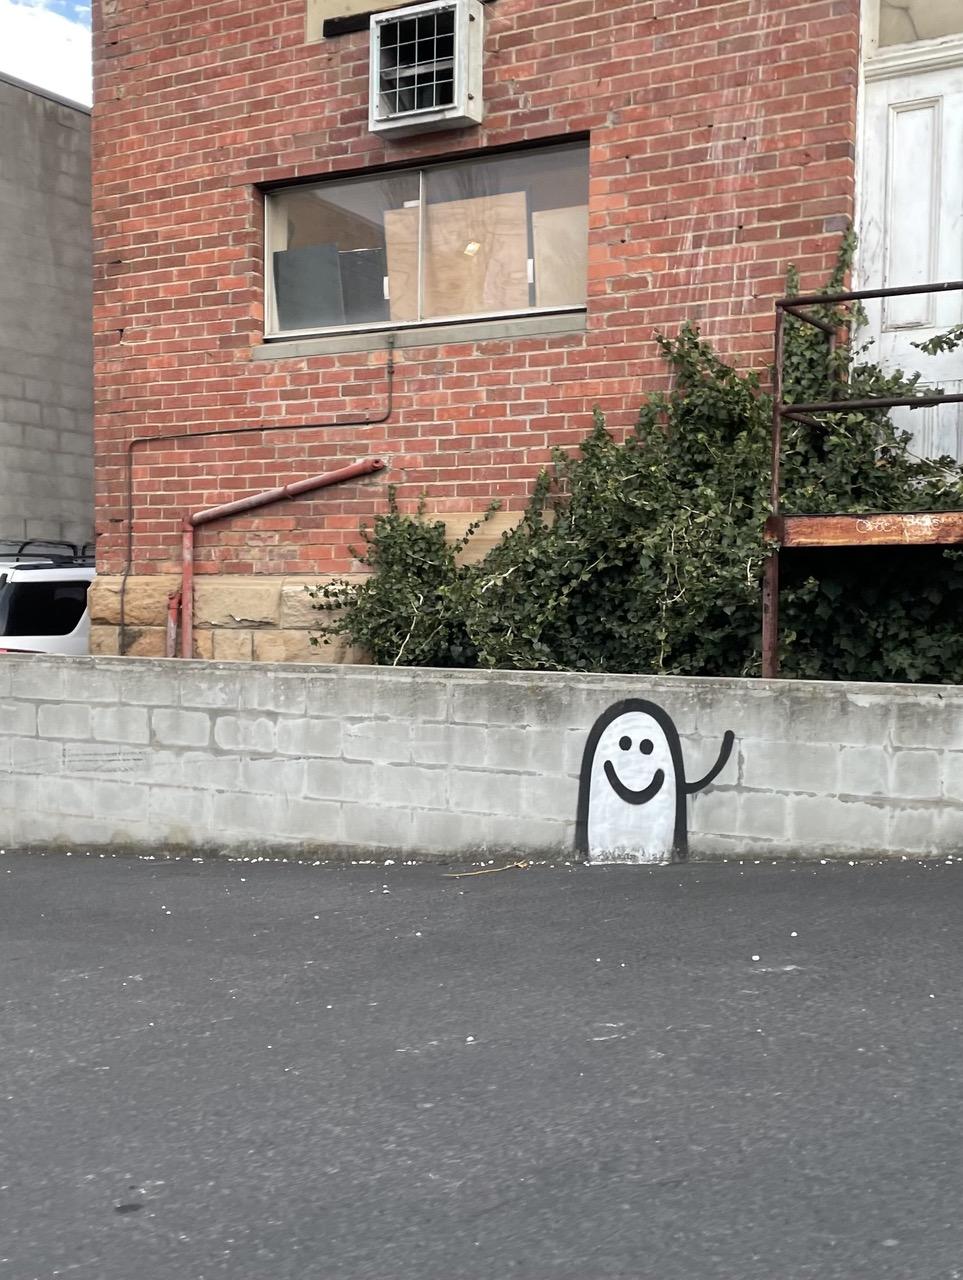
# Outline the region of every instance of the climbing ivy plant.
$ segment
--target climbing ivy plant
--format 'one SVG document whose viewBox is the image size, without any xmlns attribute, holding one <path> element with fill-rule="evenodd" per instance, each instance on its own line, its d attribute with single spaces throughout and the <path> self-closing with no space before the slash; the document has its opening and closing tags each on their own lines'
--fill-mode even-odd
<svg viewBox="0 0 963 1280">
<path fill-rule="evenodd" d="M 360 561 L 373 572 L 360 585 L 339 581 L 311 589 L 318 608 L 331 611 L 320 633 L 345 637 L 384 664 L 660 673 L 715 676 L 756 674 L 760 667 L 761 572 L 766 553 L 762 527 L 769 512 L 771 399 L 758 374 L 738 372 L 719 357 L 694 326 L 685 325 L 676 337 L 656 336 L 671 374 L 669 389 L 647 397 L 634 430 L 616 440 L 599 413 L 577 453 L 555 450 L 552 465 L 539 477 L 521 520 L 477 563 L 463 563 L 462 553 L 490 511 L 456 543 L 447 542 L 444 522 L 401 511 L 391 489 L 387 509 L 363 535 Z M 963 554 L 954 550 L 888 548 L 785 554 L 781 597 L 783 672 L 800 677 L 963 682 Z M 783 455 L 783 511 L 812 513 L 956 509 L 963 506 L 963 474 L 953 459 L 919 460 L 886 412 L 842 409 L 807 425 L 786 422 Z M 789 318 L 786 331 L 785 398 L 798 402 L 912 393 L 919 376 L 883 372 L 856 343 L 841 343 L 832 357 L 821 331 Z M 829 290 L 841 288 L 854 245 L 847 236 Z M 852 318 L 826 308 L 823 315 L 842 330 Z M 791 271 L 787 291 L 798 293 L 798 281 Z"/>
</svg>

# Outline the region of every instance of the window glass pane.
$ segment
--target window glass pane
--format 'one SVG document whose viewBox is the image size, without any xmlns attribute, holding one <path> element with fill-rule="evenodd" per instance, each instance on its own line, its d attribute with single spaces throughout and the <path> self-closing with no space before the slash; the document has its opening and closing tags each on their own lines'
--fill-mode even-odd
<svg viewBox="0 0 963 1280">
<path fill-rule="evenodd" d="M 529 152 L 426 170 L 423 271 L 423 318 L 520 311 L 535 307 L 584 305 L 586 299 L 588 168 L 585 145 Z"/>
<path fill-rule="evenodd" d="M 879 40 L 879 46 L 909 43 L 963 33 L 963 0 L 881 0 Z"/>
<path fill-rule="evenodd" d="M 588 146 L 579 144 L 431 167 L 421 170 L 292 189 L 269 196 L 269 289 L 273 288 L 274 332 L 286 332 L 425 321 L 585 305 L 587 288 L 588 205 Z"/>
<path fill-rule="evenodd" d="M 269 259 L 275 293 L 277 329 L 288 331 L 373 323 L 389 320 L 389 306 L 385 295 L 386 263 L 385 221 L 388 211 L 412 206 L 416 217 L 420 182 L 415 172 L 289 190 L 272 196 L 270 220 L 272 236 Z"/>
<path fill-rule="evenodd" d="M 11 637 L 68 635 L 75 629 L 84 613 L 88 583 L 74 582 L 7 583 L 0 590 L 0 635 Z"/>
</svg>

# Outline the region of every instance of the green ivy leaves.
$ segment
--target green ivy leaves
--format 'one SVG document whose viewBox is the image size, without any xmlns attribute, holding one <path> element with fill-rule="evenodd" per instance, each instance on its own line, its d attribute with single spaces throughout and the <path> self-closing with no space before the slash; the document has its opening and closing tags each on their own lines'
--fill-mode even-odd
<svg viewBox="0 0 963 1280">
<path fill-rule="evenodd" d="M 539 477 L 522 520 L 480 562 L 465 565 L 458 556 L 479 526 L 451 546 L 443 522 L 401 512 L 391 490 L 387 510 L 367 531 L 361 561 L 374 572 L 358 586 L 337 583 L 311 591 L 319 608 L 334 611 L 322 632 L 345 636 L 382 664 L 666 673 L 709 676 L 756 674 L 760 664 L 760 577 L 766 551 L 762 533 L 768 507 L 771 401 L 756 376 L 731 369 L 688 324 L 675 338 L 656 337 L 672 373 L 670 389 L 647 398 L 634 431 L 616 441 L 599 413 L 577 453 L 555 452 L 551 468 Z M 783 672 L 799 677 L 963 682 L 963 554 L 933 549 L 854 550 L 783 555 Z M 840 410 L 806 426 L 787 422 L 783 455 L 784 511 L 804 513 L 952 509 L 963 506 L 961 468 L 950 459 L 921 462 L 884 413 Z M 909 393 L 918 377 L 884 372 L 846 342 L 830 357 L 824 333 L 789 318 L 786 335 L 785 385 L 787 398 L 800 403 L 844 395 L 849 399 Z M 841 288 L 854 243 L 847 237 L 829 288 Z M 824 308 L 825 317 L 844 329 L 850 319 Z"/>
</svg>

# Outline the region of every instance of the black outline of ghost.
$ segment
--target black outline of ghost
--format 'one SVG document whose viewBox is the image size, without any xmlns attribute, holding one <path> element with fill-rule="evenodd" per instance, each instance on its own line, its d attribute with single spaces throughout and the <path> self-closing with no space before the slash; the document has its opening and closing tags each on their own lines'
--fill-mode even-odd
<svg viewBox="0 0 963 1280">
<path fill-rule="evenodd" d="M 680 862 L 688 858 L 687 813 L 687 798 L 710 785 L 728 763 L 735 740 L 733 732 L 726 729 L 716 763 L 701 780 L 691 783 L 687 782 L 680 737 L 672 719 L 661 706 L 643 699 L 626 699 L 611 706 L 597 718 L 591 729 L 584 749 L 580 774 L 575 840 L 576 850 L 588 856 L 588 816 L 591 781 L 591 767 L 599 740 L 609 725 L 623 714 L 634 712 L 646 713 L 657 722 L 666 737 L 676 778 L 676 808 L 674 824 L 673 855 Z M 640 804 L 650 801 L 662 787 L 643 789 L 644 799 L 626 801 Z"/>
</svg>

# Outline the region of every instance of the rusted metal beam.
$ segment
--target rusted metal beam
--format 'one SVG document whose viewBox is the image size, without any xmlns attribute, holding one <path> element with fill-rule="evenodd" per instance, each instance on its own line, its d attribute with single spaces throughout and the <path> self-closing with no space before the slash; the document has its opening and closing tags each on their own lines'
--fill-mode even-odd
<svg viewBox="0 0 963 1280">
<path fill-rule="evenodd" d="M 779 513 L 781 487 L 781 465 L 784 363 L 785 349 L 785 319 L 783 311 L 777 310 L 775 321 L 772 422 L 770 506 L 774 515 Z"/>
<path fill-rule="evenodd" d="M 955 393 L 943 395 L 896 397 L 879 397 L 859 399 L 846 399 L 795 404 L 780 406 L 782 417 L 792 417 L 797 414 L 806 415 L 817 413 L 841 413 L 857 410 L 872 410 L 899 407 L 925 407 L 957 403 L 963 403 L 963 393 Z"/>
<path fill-rule="evenodd" d="M 782 311 L 821 330 L 830 335 L 834 335 L 839 327 L 839 325 L 826 321 L 807 312 L 800 310 L 795 304 L 783 303 L 780 304 Z"/>
<path fill-rule="evenodd" d="M 786 548 L 911 545 L 915 546 L 963 544 L 963 511 L 946 512 L 892 513 L 871 513 L 851 515 L 803 515 L 770 517 L 766 525 L 766 537 Z"/>
<path fill-rule="evenodd" d="M 762 651 L 762 676 L 766 679 L 776 679 L 779 674 L 779 615 L 779 549 L 773 546 L 765 563 L 763 576 Z"/>
<path fill-rule="evenodd" d="M 834 294 L 823 294 L 801 295 L 779 299 L 775 304 L 778 309 L 784 309 L 815 305 L 835 305 L 856 301 L 932 293 L 940 293 L 963 290 L 963 281 L 951 281 L 912 286 L 904 286 L 879 289 L 842 292 Z"/>
<path fill-rule="evenodd" d="M 798 424 L 807 426 L 814 431 L 819 431 L 824 433 L 830 429 L 830 424 L 820 421 L 805 414 L 799 414 L 794 411 L 788 411 L 784 408 L 781 415 L 784 420 L 789 420 Z"/>
</svg>

